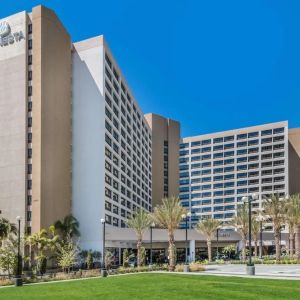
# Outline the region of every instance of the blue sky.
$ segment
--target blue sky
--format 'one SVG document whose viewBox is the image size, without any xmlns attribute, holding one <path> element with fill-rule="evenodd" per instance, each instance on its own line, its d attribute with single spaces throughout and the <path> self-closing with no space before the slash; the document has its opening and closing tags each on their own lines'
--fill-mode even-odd
<svg viewBox="0 0 300 300">
<path fill-rule="evenodd" d="M 89 0 L 81 1 L 42 0 L 38 1 L 1 1 L 0 18 L 24 10 L 30 10 L 32 6 L 42 4 L 55 10 L 74 40 L 77 41 L 97 35 L 104 34 L 144 113 L 153 112 L 170 117 L 181 122 L 183 136 L 188 136 L 260 124 L 275 121 L 288 120 L 290 127 L 300 127 L 300 1 L 258 0 L 245 1 L 186 0 L 164 1 L 160 0 L 142 1 L 138 0 L 96 1 Z"/>
</svg>

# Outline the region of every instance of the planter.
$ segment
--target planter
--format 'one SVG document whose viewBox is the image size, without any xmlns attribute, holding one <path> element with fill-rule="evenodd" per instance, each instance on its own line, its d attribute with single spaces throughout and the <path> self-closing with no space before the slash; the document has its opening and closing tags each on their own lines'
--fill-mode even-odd
<svg viewBox="0 0 300 300">
<path fill-rule="evenodd" d="M 108 273 L 107 275 L 107 270 L 105 269 L 101 269 L 101 277 L 107 277 Z"/>
<path fill-rule="evenodd" d="M 18 287 L 22 286 L 23 284 L 23 279 L 21 278 L 15 278 L 15 286 Z"/>
<path fill-rule="evenodd" d="M 190 270 L 189 269 L 189 265 L 188 264 L 184 264 L 183 268 L 183 272 L 189 272 Z"/>
<path fill-rule="evenodd" d="M 255 275 L 255 266 L 254 265 L 250 266 L 247 265 L 246 268 L 246 274 L 251 276 Z"/>
</svg>

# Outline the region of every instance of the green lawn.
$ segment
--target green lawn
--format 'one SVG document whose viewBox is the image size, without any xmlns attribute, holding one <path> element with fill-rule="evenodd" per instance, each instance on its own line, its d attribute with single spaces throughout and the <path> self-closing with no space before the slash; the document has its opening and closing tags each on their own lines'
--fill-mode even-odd
<svg viewBox="0 0 300 300">
<path fill-rule="evenodd" d="M 56 300 L 63 299 L 111 299 L 115 300 L 134 299 L 144 300 L 151 299 L 181 299 L 236 299 L 240 300 L 245 299 L 278 299 L 282 300 L 293 299 L 293 300 L 300 299 L 300 281 L 278 280 L 254 279 L 230 277 L 206 276 L 156 274 L 137 274 L 125 276 L 118 276 L 106 278 L 99 278 L 69 282 L 63 282 L 34 285 L 17 288 L 4 288 L 0 289 L 0 299 L 7 300 L 12 299 L 29 300 L 40 299 L 52 299 Z"/>
</svg>

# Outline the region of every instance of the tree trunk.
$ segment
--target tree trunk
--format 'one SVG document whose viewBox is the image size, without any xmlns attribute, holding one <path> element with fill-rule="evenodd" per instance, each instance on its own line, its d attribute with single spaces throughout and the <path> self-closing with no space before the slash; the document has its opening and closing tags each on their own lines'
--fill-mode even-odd
<svg viewBox="0 0 300 300">
<path fill-rule="evenodd" d="M 274 228 L 274 238 L 275 242 L 276 256 L 276 260 L 277 262 L 280 261 L 281 256 L 281 252 L 280 237 L 280 229 L 275 229 L 275 226 L 273 226 Z"/>
<path fill-rule="evenodd" d="M 293 258 L 294 252 L 294 234 L 295 233 L 291 232 L 289 234 L 289 257 L 292 258 Z"/>
<path fill-rule="evenodd" d="M 140 238 L 138 238 L 137 245 L 137 264 L 139 268 L 142 264 L 141 257 L 141 252 L 142 242 Z"/>
<path fill-rule="evenodd" d="M 208 261 L 211 262 L 212 260 L 212 253 L 211 244 L 211 240 L 209 239 L 207 239 L 207 243 L 208 253 Z"/>
<path fill-rule="evenodd" d="M 168 251 L 169 255 L 169 271 L 173 272 L 175 270 L 176 262 L 176 248 L 174 242 L 174 235 L 173 233 L 169 233 L 169 247 Z"/>
<path fill-rule="evenodd" d="M 258 244 L 257 237 L 254 237 L 254 257 L 257 258 L 258 248 Z"/>
<path fill-rule="evenodd" d="M 296 259 L 300 259 L 300 225 L 297 224 L 295 228 L 295 255 Z"/>
</svg>

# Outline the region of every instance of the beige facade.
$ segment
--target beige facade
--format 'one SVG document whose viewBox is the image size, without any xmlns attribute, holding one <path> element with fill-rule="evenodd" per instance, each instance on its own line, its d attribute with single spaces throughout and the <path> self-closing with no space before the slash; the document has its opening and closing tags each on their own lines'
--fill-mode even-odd
<svg viewBox="0 0 300 300">
<path fill-rule="evenodd" d="M 151 113 L 144 115 L 152 131 L 152 206 L 153 208 L 160 203 L 163 197 L 173 196 L 177 197 L 179 193 L 179 154 L 180 132 L 180 126 L 179 122 Z"/>
<path fill-rule="evenodd" d="M 294 129 L 290 129 L 288 133 L 289 145 L 289 190 L 290 194 L 299 193 L 300 193 L 300 128 L 296 128 Z"/>
<path fill-rule="evenodd" d="M 52 224 L 70 213 L 71 207 L 71 44 L 69 35 L 53 11 L 38 5 L 32 12 L 32 20 L 33 62 L 32 66 L 33 80 L 32 84 L 33 96 L 32 100 L 33 104 L 32 140 L 32 231 L 35 232 Z"/>
<path fill-rule="evenodd" d="M 24 220 L 26 212 L 26 137 L 27 133 L 26 128 L 27 113 L 26 97 L 27 59 L 26 39 L 28 18 L 26 12 L 22 12 L 1 20 L 0 23 L 6 22 L 10 25 L 11 34 L 21 32 L 25 36 L 19 41 L 15 41 L 12 43 L 4 45 L 0 47 L 0 146 L 0 217 L 4 217 L 16 223 L 16 217 L 21 216 Z"/>
</svg>

